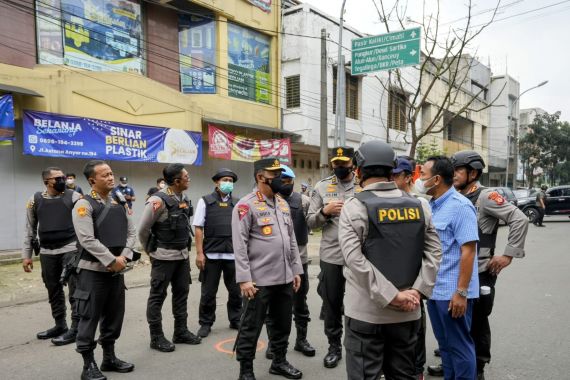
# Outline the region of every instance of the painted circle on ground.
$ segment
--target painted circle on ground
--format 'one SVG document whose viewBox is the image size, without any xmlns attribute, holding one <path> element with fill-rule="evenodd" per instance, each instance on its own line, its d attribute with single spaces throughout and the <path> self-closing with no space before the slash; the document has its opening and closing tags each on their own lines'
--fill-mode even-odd
<svg viewBox="0 0 570 380">
<path fill-rule="evenodd" d="M 215 344 L 214 347 L 217 351 L 231 355 L 233 354 L 232 347 L 233 349 L 233 345 L 235 342 L 235 338 L 228 338 L 230 339 L 223 340 Z M 264 340 L 260 339 L 258 339 L 257 345 L 256 352 L 262 351 L 267 345 L 267 344 Z"/>
</svg>

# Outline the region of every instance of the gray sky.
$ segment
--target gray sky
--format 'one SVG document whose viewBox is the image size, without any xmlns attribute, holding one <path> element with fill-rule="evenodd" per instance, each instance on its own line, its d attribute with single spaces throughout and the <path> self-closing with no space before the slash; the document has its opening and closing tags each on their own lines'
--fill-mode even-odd
<svg viewBox="0 0 570 380">
<path fill-rule="evenodd" d="M 550 113 L 561 111 L 563 120 L 570 120 L 570 48 L 570 0 L 502 0 L 500 12 L 495 17 L 495 22 L 474 41 L 472 53 L 477 48 L 477 55 L 482 63 L 490 65 L 494 75 L 502 74 L 506 72 L 519 81 L 523 91 L 545 80 L 550 82 L 544 86 L 530 91 L 519 99 L 521 108 L 541 107 Z M 384 25 L 380 23 L 373 0 L 347 0 L 345 22 L 364 33 L 381 34 L 386 32 Z M 441 0 L 440 23 L 447 27 L 462 28 L 467 20 L 459 20 L 467 15 L 467 0 Z M 474 0 L 472 26 L 487 22 L 493 14 L 485 11 L 495 7 L 498 2 L 493 0 Z M 302 0 L 335 17 L 339 17 L 342 0 Z M 409 0 L 406 13 L 412 20 L 420 21 L 422 17 L 422 0 Z M 382 0 L 386 9 L 391 9 L 396 0 Z M 434 4 L 436 0 L 425 0 L 429 4 Z M 416 26 L 410 23 L 407 28 Z M 393 26 L 392 31 L 400 29 Z M 379 6 L 381 0 L 375 0 Z M 546 6 L 559 3 L 551 7 Z M 544 9 L 531 11 L 540 8 Z"/>
</svg>

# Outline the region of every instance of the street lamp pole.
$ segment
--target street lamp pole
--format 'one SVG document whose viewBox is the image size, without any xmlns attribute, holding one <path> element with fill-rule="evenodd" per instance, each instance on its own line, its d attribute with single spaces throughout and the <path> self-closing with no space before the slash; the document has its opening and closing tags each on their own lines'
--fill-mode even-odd
<svg viewBox="0 0 570 380">
<path fill-rule="evenodd" d="M 515 122 L 514 123 L 513 137 L 515 144 L 514 160 L 515 166 L 513 176 L 513 189 L 516 182 L 516 176 L 518 169 L 518 128 L 517 124 L 518 118 L 514 120 L 514 111 L 519 100 L 524 94 L 532 90 L 543 86 L 547 84 L 549 80 L 546 80 L 524 91 L 517 97 L 513 103 L 511 111 L 510 120 Z M 511 143 L 510 138 L 510 124 L 507 129 L 507 155 L 505 177 L 505 187 L 508 187 L 509 166 L 510 158 L 510 147 Z"/>
<path fill-rule="evenodd" d="M 343 0 L 340 16 L 339 23 L 338 57 L 337 62 L 336 110 L 335 125 L 335 145 L 339 145 L 344 146 L 346 133 L 345 132 L 345 87 L 344 83 L 345 75 L 344 58 L 342 53 L 343 41 L 342 37 L 343 33 L 343 19 L 346 1 L 347 0 Z"/>
</svg>

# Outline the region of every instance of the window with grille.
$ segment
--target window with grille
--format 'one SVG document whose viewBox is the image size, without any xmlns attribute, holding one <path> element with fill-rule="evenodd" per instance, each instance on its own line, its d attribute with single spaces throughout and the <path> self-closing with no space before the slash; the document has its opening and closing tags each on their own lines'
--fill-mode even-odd
<svg viewBox="0 0 570 380">
<path fill-rule="evenodd" d="M 398 92 L 391 90 L 389 94 L 388 119 L 388 126 L 393 129 L 401 131 L 406 131 L 407 121 L 406 96 Z"/>
<path fill-rule="evenodd" d="M 359 114 L 358 98 L 359 88 L 359 78 L 346 73 L 345 77 L 345 81 L 346 91 L 345 90 L 346 117 L 353 119 L 358 120 Z M 336 113 L 336 99 L 337 77 L 337 69 L 335 66 L 333 69 L 333 113 Z"/>
<path fill-rule="evenodd" d="M 295 75 L 297 76 L 293 76 L 285 78 L 286 84 L 286 108 L 295 108 L 300 107 L 300 75 Z"/>
</svg>

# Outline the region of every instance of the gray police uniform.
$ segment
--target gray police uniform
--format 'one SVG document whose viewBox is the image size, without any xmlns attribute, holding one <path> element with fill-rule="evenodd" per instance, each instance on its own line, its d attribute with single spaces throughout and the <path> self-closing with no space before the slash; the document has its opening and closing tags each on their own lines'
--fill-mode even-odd
<svg viewBox="0 0 570 380">
<path fill-rule="evenodd" d="M 330 345 L 340 346 L 342 334 L 342 311 L 345 288 L 345 279 L 342 273 L 342 268 L 344 260 L 340 249 L 338 231 L 338 217 L 327 217 L 322 214 L 323 208 L 332 201 L 337 200 L 344 201 L 360 191 L 360 187 L 356 182 L 356 178 L 346 182 L 342 182 L 333 175 L 322 180 L 317 183 L 312 194 L 307 220 L 309 228 L 314 229 L 322 227 L 322 235 L 319 255 L 321 272 L 319 276 L 319 282 L 317 290 L 323 301 L 325 314 L 324 329 Z"/>
<path fill-rule="evenodd" d="M 175 324 L 174 329 L 174 336 L 182 335 L 188 331 L 187 324 L 188 313 L 187 305 L 190 281 L 189 248 L 191 244 L 190 227 L 190 217 L 193 213 L 191 202 L 184 194 L 176 195 L 169 187 L 156 193 L 147 200 L 141 218 L 139 228 L 139 240 L 146 249 L 152 260 L 151 279 L 150 291 L 147 306 L 147 318 L 151 336 L 160 336 L 164 335 L 162 327 L 162 315 L 161 310 L 167 295 L 167 289 L 170 283 L 172 290 L 172 307 Z"/>
<path fill-rule="evenodd" d="M 345 264 L 343 272 L 346 279 L 345 316 L 346 332 L 344 343 L 347 353 L 347 378 L 352 379 L 377 379 L 382 369 L 388 378 L 414 379 L 417 332 L 420 326 L 420 307 L 411 312 L 404 312 L 393 308 L 389 305 L 400 290 L 414 288 L 427 298 L 431 296 L 441 258 L 441 244 L 431 220 L 431 211 L 426 201 L 415 198 L 399 190 L 393 182 L 381 182 L 367 185 L 362 192 L 346 201 L 340 216 L 339 227 L 339 239 Z M 391 356 L 382 356 L 389 351 Z"/>
<path fill-rule="evenodd" d="M 233 210 L 232 217 L 232 236 L 236 269 L 236 279 L 238 283 L 253 281 L 259 290 L 254 298 L 248 301 L 241 327 L 236 352 L 238 361 L 252 361 L 255 356 L 257 341 L 267 314 L 273 322 L 270 339 L 275 360 L 285 359 L 291 326 L 293 292 L 292 283 L 295 275 L 301 275 L 303 271 L 296 240 L 289 204 L 278 194 L 272 199 L 266 197 L 258 191 L 254 191 L 241 199 Z"/>
<path fill-rule="evenodd" d="M 43 282 L 48 292 L 48 298 L 53 318 L 58 326 L 66 326 L 66 308 L 64 291 L 60 279 L 64 266 L 75 259 L 77 251 L 77 240 L 73 226 L 72 215 L 73 206 L 82 196 L 78 193 L 71 190 L 65 190 L 62 194 L 55 196 L 48 195 L 47 191 L 35 193 L 29 200 L 27 204 L 25 234 L 22 255 L 22 259 L 31 259 L 35 239 L 39 236 L 40 256 Z M 69 291 L 69 302 L 71 306 L 72 329 L 76 329 L 79 318 L 75 312 L 73 294 L 75 290 L 76 280 L 75 276 L 71 275 L 68 281 Z"/>
<path fill-rule="evenodd" d="M 475 205 L 477 212 L 479 235 L 478 256 L 479 278 L 480 286 L 487 286 L 491 288 L 490 294 L 484 295 L 480 294 L 479 298 L 474 304 L 472 320 L 471 335 L 474 339 L 477 359 L 477 370 L 481 373 L 486 363 L 491 361 L 491 332 L 488 318 L 491 313 L 494 304 L 496 276 L 488 271 L 488 264 L 495 253 L 497 233 L 500 220 L 506 222 L 509 228 L 508 239 L 503 255 L 522 259 L 525 255 L 524 246 L 528 228 L 528 220 L 522 211 L 510 203 L 495 191 L 483 187 L 477 182 L 466 196 Z"/>
<path fill-rule="evenodd" d="M 80 246 L 80 255 L 78 280 L 74 296 L 78 313 L 80 318 L 77 339 L 77 352 L 87 354 L 95 350 L 96 344 L 94 337 L 100 320 L 100 335 L 98 341 L 104 348 L 113 347 L 121 332 L 125 309 L 125 288 L 123 275 L 110 272 L 107 268 L 114 262 L 117 256 L 123 256 L 132 260 L 132 250 L 136 236 L 135 227 L 132 221 L 131 212 L 126 203 L 110 194 L 106 199 L 102 199 L 96 192 L 92 191 L 76 202 L 73 212 L 73 223 Z"/>
</svg>

